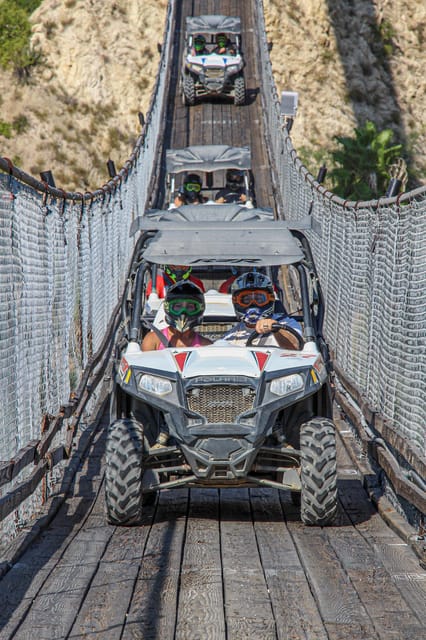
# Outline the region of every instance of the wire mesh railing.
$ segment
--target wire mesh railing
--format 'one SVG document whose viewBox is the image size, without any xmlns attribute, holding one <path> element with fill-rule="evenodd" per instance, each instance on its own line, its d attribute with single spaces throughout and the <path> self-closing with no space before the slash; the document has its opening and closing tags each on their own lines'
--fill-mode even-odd
<svg viewBox="0 0 426 640">
<path fill-rule="evenodd" d="M 282 134 L 270 136 L 268 148 L 278 190 L 277 205 L 280 217 L 297 220 L 310 212 L 313 228 L 308 234 L 315 257 L 326 301 L 325 333 L 339 367 L 353 380 L 373 411 L 392 422 L 396 430 L 414 446 L 421 457 L 425 455 L 426 409 L 424 382 L 426 364 L 426 187 L 393 198 L 367 202 L 346 202 L 325 189 L 309 173 L 298 157 L 280 113 L 280 103 L 273 77 L 264 25 L 262 0 L 255 1 L 259 43 L 261 91 L 267 130 Z"/>
<path fill-rule="evenodd" d="M 0 356 L 1 360 L 0 389 L 3 405 L 0 420 L 0 517 L 3 533 L 9 537 L 43 498 L 39 490 L 21 504 L 20 499 L 43 475 L 34 476 L 34 465 L 38 465 L 46 434 L 54 431 L 53 445 L 66 456 L 70 448 L 66 438 L 73 420 L 71 415 L 79 400 L 75 395 L 81 381 L 95 354 L 108 347 L 104 340 L 121 297 L 134 247 L 134 239 L 128 235 L 132 221 L 143 212 L 155 190 L 156 167 L 160 154 L 170 70 L 169 60 L 174 42 L 175 3 L 170 3 L 167 14 L 159 71 L 145 123 L 131 156 L 119 173 L 100 189 L 85 193 L 66 193 L 23 173 L 4 158 L 0 159 L 0 283 Z M 46 426 L 57 415 L 61 416 L 54 429 Z M 86 397 L 85 411 L 90 411 L 91 399 Z M 46 469 L 53 462 L 50 456 Z"/>
</svg>

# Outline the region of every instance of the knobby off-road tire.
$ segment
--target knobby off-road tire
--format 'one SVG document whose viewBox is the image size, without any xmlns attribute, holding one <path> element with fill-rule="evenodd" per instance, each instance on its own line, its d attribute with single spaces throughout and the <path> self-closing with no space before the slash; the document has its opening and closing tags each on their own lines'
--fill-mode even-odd
<svg viewBox="0 0 426 640">
<path fill-rule="evenodd" d="M 237 106 L 241 106 L 245 105 L 246 101 L 246 94 L 245 81 L 243 76 L 239 76 L 235 78 L 234 87 L 234 104 Z"/>
<path fill-rule="evenodd" d="M 131 419 L 116 420 L 109 426 L 106 445 L 106 462 L 105 491 L 107 515 L 109 523 L 116 525 L 132 525 L 137 524 L 141 521 L 143 508 L 142 489 L 143 465 L 144 442 L 142 425 Z"/>
<path fill-rule="evenodd" d="M 307 525 L 322 526 L 331 524 L 335 517 L 337 509 L 337 477 L 335 428 L 332 421 L 327 419 L 318 417 L 311 420 L 302 425 L 300 433 L 301 465 L 301 518 L 303 523 Z"/>
<path fill-rule="evenodd" d="M 195 104 L 196 95 L 194 78 L 189 74 L 185 74 L 183 78 L 183 93 L 185 104 L 191 106 Z"/>
</svg>

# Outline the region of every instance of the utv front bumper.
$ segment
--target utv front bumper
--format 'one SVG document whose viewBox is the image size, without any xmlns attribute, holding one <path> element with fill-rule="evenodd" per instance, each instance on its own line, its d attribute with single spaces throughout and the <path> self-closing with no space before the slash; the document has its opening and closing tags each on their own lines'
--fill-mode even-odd
<svg viewBox="0 0 426 640">
<path fill-rule="evenodd" d="M 155 486 L 151 485 L 149 490 L 186 485 L 193 486 L 254 486 L 261 485 L 297 491 L 301 489 L 297 470 L 300 464 L 300 451 L 291 448 L 280 446 L 254 446 L 252 442 L 236 435 L 227 437 L 217 433 L 204 438 L 200 437 L 190 446 L 182 443 L 176 447 L 166 447 L 162 449 L 151 449 L 145 461 L 145 468 L 153 469 L 156 477 L 167 478 Z M 221 430 L 231 432 L 233 426 L 239 429 L 240 425 L 222 425 Z M 217 425 L 208 425 L 213 428 Z"/>
</svg>

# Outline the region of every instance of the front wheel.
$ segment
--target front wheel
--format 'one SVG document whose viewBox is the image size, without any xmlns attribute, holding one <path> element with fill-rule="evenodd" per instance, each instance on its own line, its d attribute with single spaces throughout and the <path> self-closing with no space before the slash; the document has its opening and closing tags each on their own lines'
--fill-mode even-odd
<svg viewBox="0 0 426 640">
<path fill-rule="evenodd" d="M 114 421 L 109 427 L 107 436 L 106 449 L 105 497 L 108 522 L 115 525 L 135 525 L 141 521 L 143 505 L 142 490 L 144 443 L 143 426 L 134 420 L 128 419 Z"/>
<path fill-rule="evenodd" d="M 245 81 L 243 76 L 239 76 L 235 78 L 234 87 L 234 104 L 237 106 L 243 106 L 246 102 L 246 94 Z"/>
<path fill-rule="evenodd" d="M 191 74 L 185 74 L 183 78 L 183 96 L 185 105 L 193 106 L 195 103 L 195 84 L 194 79 Z"/>
<path fill-rule="evenodd" d="M 301 469 L 301 518 L 303 523 L 307 525 L 322 526 L 333 524 L 337 509 L 337 473 L 335 428 L 332 420 L 316 417 L 303 424 L 300 431 Z"/>
</svg>

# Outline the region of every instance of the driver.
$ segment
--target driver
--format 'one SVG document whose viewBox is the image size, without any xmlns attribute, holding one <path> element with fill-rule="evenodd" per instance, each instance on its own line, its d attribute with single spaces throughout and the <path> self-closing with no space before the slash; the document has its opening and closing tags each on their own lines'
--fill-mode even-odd
<svg viewBox="0 0 426 640">
<path fill-rule="evenodd" d="M 250 335 L 255 331 L 260 335 L 257 346 L 278 346 L 285 349 L 300 350 L 303 341 L 301 328 L 299 323 L 285 313 L 275 313 L 276 300 L 273 285 L 269 277 L 259 272 L 249 272 L 242 275 L 235 280 L 231 288 L 233 306 L 239 323 L 228 331 L 221 339 L 231 342 L 236 345 L 245 346 Z M 284 328 L 272 333 L 272 326 L 276 323 L 286 324 L 293 332 Z M 299 340 L 294 334 L 294 330 L 301 336 Z"/>
<path fill-rule="evenodd" d="M 213 53 L 224 55 L 224 54 L 235 55 L 235 49 L 231 42 L 225 33 L 218 33 L 215 37 L 216 47 L 214 48 Z"/>
<path fill-rule="evenodd" d="M 226 183 L 225 187 L 217 192 L 215 198 L 215 202 L 220 203 L 235 203 L 237 202 L 246 203 L 248 198 L 244 186 L 244 176 L 242 171 L 237 169 L 228 169 L 226 172 Z"/>
</svg>

